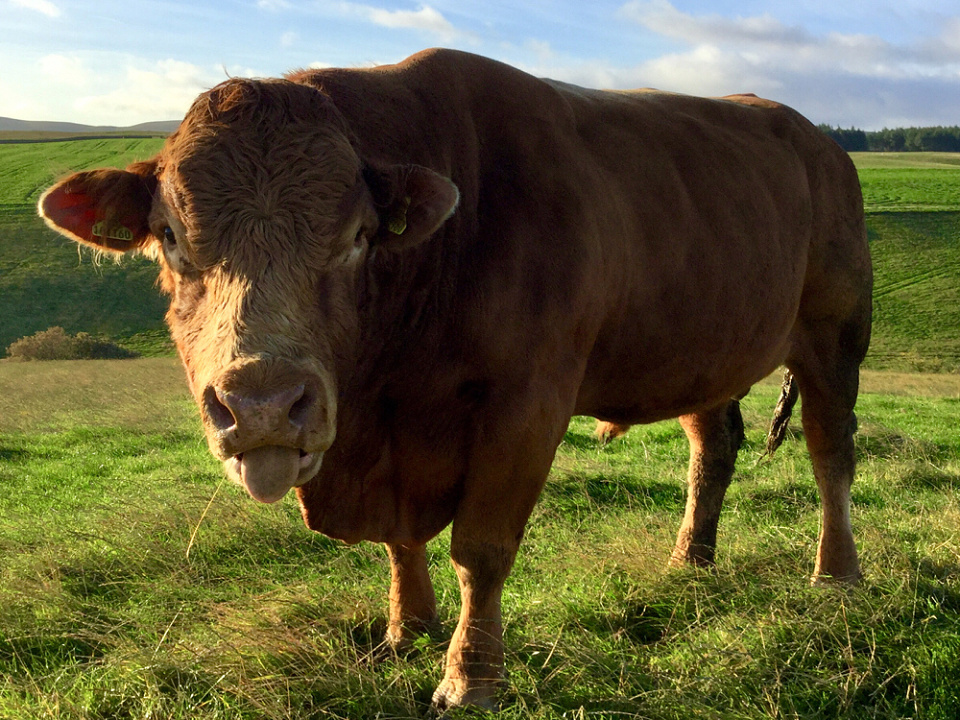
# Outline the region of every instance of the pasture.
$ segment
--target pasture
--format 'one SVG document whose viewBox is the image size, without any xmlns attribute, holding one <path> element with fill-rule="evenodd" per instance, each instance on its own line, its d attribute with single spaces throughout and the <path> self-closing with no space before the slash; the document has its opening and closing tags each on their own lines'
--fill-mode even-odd
<svg viewBox="0 0 960 720">
<path fill-rule="evenodd" d="M 685 440 L 675 421 L 637 428 L 622 440 L 602 448 L 590 437 L 591 423 L 578 418 L 569 429 L 503 599 L 509 685 L 503 718 L 953 718 L 960 712 L 960 464 L 960 378 L 944 375 L 902 377 L 873 372 L 865 377 L 857 442 L 860 465 L 854 491 L 854 521 L 867 579 L 855 590 L 809 588 L 818 525 L 818 500 L 803 445 L 795 436 L 771 460 L 756 465 L 777 387 L 762 384 L 744 401 L 747 440 L 722 519 L 718 568 L 713 572 L 665 569 L 684 502 Z M 430 556 L 443 627 L 400 658 L 382 646 L 390 563 L 379 545 L 348 547 L 305 530 L 292 497 L 275 506 L 259 506 L 224 480 L 204 444 L 175 359 L 0 364 L 0 718 L 283 718 L 415 718 L 424 715 L 458 611 L 457 583 L 447 558 L 448 531 L 432 543 Z"/>
<path fill-rule="evenodd" d="M 0 145 L 0 319 L 0 346 L 4 351 L 14 340 L 58 324 L 71 333 L 85 331 L 121 340 L 126 347 L 146 353 L 171 352 L 162 323 L 165 302 L 155 288 L 156 268 L 143 258 L 127 258 L 120 265 L 108 258 L 94 266 L 91 254 L 79 255 L 76 244 L 47 230 L 36 214 L 36 201 L 52 179 L 76 171 L 113 164 L 121 166 L 151 156 L 163 143 L 163 139 L 106 139 Z"/>
<path fill-rule="evenodd" d="M 855 158 L 863 181 L 877 282 L 875 339 L 867 367 L 909 372 L 866 372 L 859 406 L 858 473 L 853 492 L 853 520 L 866 578 L 856 590 L 809 588 L 819 521 L 817 493 L 799 432 L 772 459 L 756 464 L 778 388 L 763 382 L 744 402 L 747 438 L 721 520 L 717 569 L 711 572 L 665 569 L 684 504 L 686 442 L 676 421 L 642 427 L 604 448 L 591 439 L 592 422 L 577 417 L 567 433 L 503 597 L 508 684 L 502 718 L 955 718 L 960 711 L 960 399 L 960 174 L 947 157 L 915 157 L 916 168 L 887 156 Z M 400 658 L 382 646 L 390 565 L 381 547 L 370 544 L 348 547 L 305 530 L 293 498 L 263 507 L 223 480 L 221 467 L 208 453 L 178 363 L 170 356 L 133 360 L 0 364 L 0 719 L 64 718 L 289 719 L 422 718 L 442 669 L 444 649 L 460 608 L 457 583 L 447 558 L 449 531 L 431 544 L 430 555 L 442 626 Z M 39 225 L 32 209 L 39 191 L 57 174 L 107 163 L 120 165 L 152 154 L 159 140 L 93 140 L 0 148 L 0 345 L 54 324 L 108 335 L 149 353 L 170 355 L 160 325 L 165 302 L 153 287 L 155 271 L 141 259 L 96 263 Z"/>
</svg>

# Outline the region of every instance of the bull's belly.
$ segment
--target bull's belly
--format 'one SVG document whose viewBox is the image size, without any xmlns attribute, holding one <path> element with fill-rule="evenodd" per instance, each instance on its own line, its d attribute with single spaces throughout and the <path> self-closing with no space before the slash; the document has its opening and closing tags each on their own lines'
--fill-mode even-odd
<svg viewBox="0 0 960 720">
<path fill-rule="evenodd" d="M 789 329 L 784 328 L 768 337 L 749 342 L 733 341 L 721 346 L 702 346 L 692 337 L 660 347 L 655 343 L 637 343 L 636 351 L 600 352 L 591 356 L 578 394 L 575 413 L 622 424 L 639 424 L 659 421 L 715 407 L 734 397 L 744 395 L 753 384 L 766 377 L 784 362 L 790 347 Z"/>
</svg>

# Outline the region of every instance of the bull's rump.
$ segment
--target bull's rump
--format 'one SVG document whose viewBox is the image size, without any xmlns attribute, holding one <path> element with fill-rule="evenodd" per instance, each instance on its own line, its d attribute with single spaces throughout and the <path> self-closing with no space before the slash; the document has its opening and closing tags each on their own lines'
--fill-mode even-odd
<svg viewBox="0 0 960 720">
<path fill-rule="evenodd" d="M 583 148 L 598 166 L 598 207 L 610 215 L 600 240 L 603 272 L 596 288 L 607 304 L 578 397 L 577 412 L 630 423 L 663 419 L 714 405 L 742 392 L 788 357 L 812 264 L 818 268 L 817 293 L 846 294 L 851 282 L 846 276 L 862 263 L 860 259 L 822 271 L 827 246 L 846 246 L 850 257 L 866 256 L 865 240 L 856 220 L 863 217 L 855 169 L 840 149 L 791 109 L 750 97 L 714 100 L 652 92 L 608 93 L 561 88 L 583 102 L 583 113 L 595 126 Z M 828 306 L 831 313 L 853 313 L 863 294 L 856 291 Z"/>
</svg>

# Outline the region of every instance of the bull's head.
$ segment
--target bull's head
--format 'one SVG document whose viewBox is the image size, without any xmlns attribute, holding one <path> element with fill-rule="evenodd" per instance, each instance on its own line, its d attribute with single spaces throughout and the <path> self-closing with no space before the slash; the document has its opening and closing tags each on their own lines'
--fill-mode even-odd
<svg viewBox="0 0 960 720">
<path fill-rule="evenodd" d="M 399 251 L 424 241 L 452 214 L 458 201 L 457 187 L 439 174 L 420 166 L 377 165 L 358 155 L 350 130 L 329 98 L 313 88 L 284 81 L 230 80 L 200 97 L 155 159 L 120 170 L 106 169 L 74 174 L 49 189 L 40 200 L 39 211 L 52 228 L 86 245 L 115 252 L 140 251 L 159 261 L 161 286 L 171 296 L 167 320 L 200 411 L 210 450 L 255 499 L 271 503 L 315 476 L 336 434 L 339 388 L 356 360 L 358 329 L 358 287 L 371 253 Z"/>
</svg>

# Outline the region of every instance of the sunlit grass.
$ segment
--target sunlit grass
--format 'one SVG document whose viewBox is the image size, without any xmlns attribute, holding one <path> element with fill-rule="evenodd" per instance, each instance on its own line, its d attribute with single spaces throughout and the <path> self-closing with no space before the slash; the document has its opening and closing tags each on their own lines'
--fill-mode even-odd
<svg viewBox="0 0 960 720">
<path fill-rule="evenodd" d="M 711 572 L 665 569 L 683 506 L 686 446 L 675 421 L 639 428 L 604 448 L 592 441 L 590 419 L 574 420 L 531 522 L 503 600 L 509 682 L 504 697 L 503 718 L 768 718 L 955 717 L 960 708 L 955 678 L 960 669 L 960 396 L 941 379 L 869 373 L 859 406 L 858 475 L 854 490 L 854 521 L 867 579 L 855 590 L 809 588 L 818 526 L 818 500 L 801 438 L 795 434 L 771 460 L 756 464 L 776 390 L 774 382 L 759 386 L 743 404 L 748 436 L 722 518 L 717 569 Z M 382 646 L 390 565 L 381 547 L 369 544 L 348 547 L 305 530 L 292 497 L 274 506 L 259 506 L 227 482 L 206 448 L 174 360 L 0 365 L 0 609 L 0 718 L 411 718 L 424 716 L 460 606 L 457 582 L 447 559 L 448 531 L 429 546 L 442 628 L 400 658 Z M 48 408 L 2 420 L 24 400 Z M 902 395 L 916 384 L 925 389 L 923 396 Z"/>
</svg>

